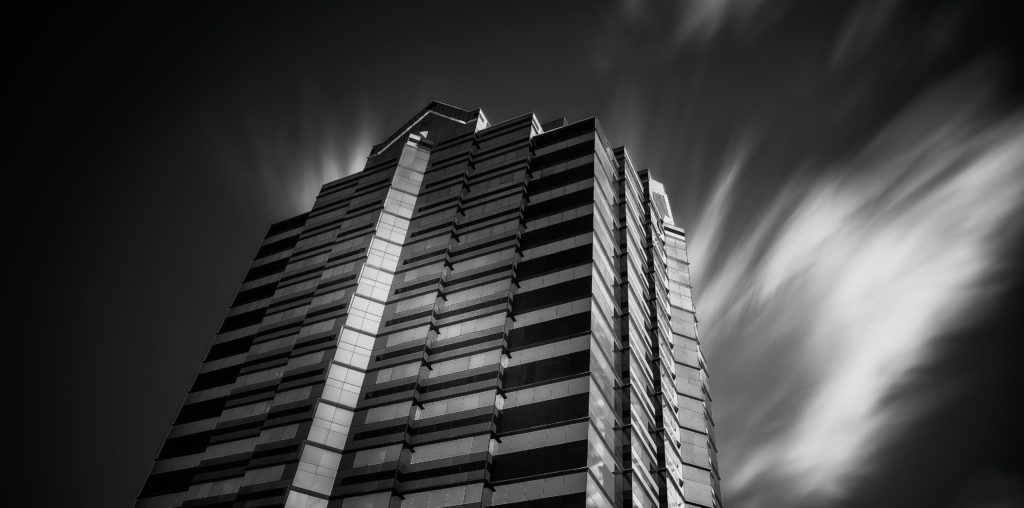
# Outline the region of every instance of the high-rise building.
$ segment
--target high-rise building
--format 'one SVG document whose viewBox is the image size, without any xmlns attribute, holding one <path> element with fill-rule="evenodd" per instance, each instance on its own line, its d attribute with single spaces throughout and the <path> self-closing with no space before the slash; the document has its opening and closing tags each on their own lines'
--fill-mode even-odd
<svg viewBox="0 0 1024 508">
<path fill-rule="evenodd" d="M 625 149 L 611 147 L 597 119 L 540 123 L 532 113 L 491 126 L 483 114 L 433 102 L 371 151 L 363 171 L 323 185 L 311 212 L 271 225 L 136 501 L 136 507 L 424 507 L 721 506 L 707 380 L 691 299 L 685 235 L 674 223 L 665 189 L 646 172 L 635 170 Z"/>
</svg>

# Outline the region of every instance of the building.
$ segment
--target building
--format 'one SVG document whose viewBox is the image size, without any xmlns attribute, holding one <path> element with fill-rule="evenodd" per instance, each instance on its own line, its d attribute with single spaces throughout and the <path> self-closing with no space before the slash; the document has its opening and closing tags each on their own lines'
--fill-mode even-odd
<svg viewBox="0 0 1024 508">
<path fill-rule="evenodd" d="M 635 170 L 625 149 L 611 147 L 597 120 L 539 122 L 532 113 L 491 126 L 483 114 L 433 102 L 372 150 L 363 171 L 324 185 L 309 213 L 271 225 L 138 498 L 136 507 L 406 507 L 720 506 L 706 371 L 697 336 L 683 231 L 674 226 L 665 189 L 646 172 Z"/>
</svg>

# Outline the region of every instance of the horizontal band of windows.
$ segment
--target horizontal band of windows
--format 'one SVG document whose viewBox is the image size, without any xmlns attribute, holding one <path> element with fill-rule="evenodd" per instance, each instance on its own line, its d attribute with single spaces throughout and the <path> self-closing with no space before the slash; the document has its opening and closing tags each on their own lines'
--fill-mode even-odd
<svg viewBox="0 0 1024 508">
<path fill-rule="evenodd" d="M 509 203 L 519 203 L 525 199 L 523 192 L 524 187 L 521 181 L 512 181 L 493 189 L 484 189 L 480 191 L 467 192 L 463 196 L 461 207 L 465 216 L 472 216 L 480 213 L 475 209 L 479 208 L 483 211 L 489 210 L 485 205 L 491 204 L 505 200 Z M 492 206 L 494 209 L 497 205 Z"/>
<path fill-rule="evenodd" d="M 338 179 L 337 181 L 329 182 L 322 187 L 316 198 L 318 201 L 329 202 L 343 198 L 346 195 L 354 191 L 358 188 L 358 181 L 352 181 L 344 182 Z"/>
<path fill-rule="evenodd" d="M 208 431 L 203 432 L 168 438 L 162 447 L 157 457 L 157 460 L 163 460 L 171 458 L 184 456 L 201 452 L 207 448 L 212 432 Z"/>
<path fill-rule="evenodd" d="M 453 223 L 452 222 L 453 217 L 449 217 L 427 227 L 410 225 L 410 230 L 412 230 L 409 236 L 410 239 L 422 236 L 431 236 L 443 232 L 449 232 L 452 228 Z"/>
<path fill-rule="evenodd" d="M 550 341 L 558 340 L 590 331 L 591 323 L 591 317 L 589 313 L 580 313 L 553 320 L 513 329 L 509 332 L 508 339 L 509 346 L 513 351 Z"/>
<path fill-rule="evenodd" d="M 497 150 L 501 150 L 506 149 L 511 146 L 529 145 L 532 130 L 531 125 L 513 120 L 513 123 L 507 126 L 494 127 L 478 132 L 475 146 L 474 157 L 476 160 L 479 155 L 488 155 Z"/>
<path fill-rule="evenodd" d="M 216 360 L 206 362 L 205 360 L 200 367 L 199 374 L 210 372 L 237 365 L 240 365 L 244 363 L 247 355 L 246 353 L 240 353 Z"/>
<path fill-rule="evenodd" d="M 421 205 L 411 219 L 409 229 L 413 231 L 414 236 L 419 236 L 418 231 L 437 224 L 449 224 L 455 217 L 458 209 L 460 189 L 453 187 L 429 196 L 420 196 L 416 202 Z M 431 206 L 422 206 L 427 203 Z"/>
<path fill-rule="evenodd" d="M 579 158 L 591 156 L 595 153 L 595 147 L 593 143 L 581 143 L 566 147 L 557 151 L 537 156 L 532 159 L 531 172 L 535 172 L 542 171 L 547 168 Z"/>
<path fill-rule="evenodd" d="M 154 497 L 167 494 L 184 493 L 189 487 L 195 472 L 189 470 L 175 471 L 150 475 L 141 490 L 139 497 Z"/>
<path fill-rule="evenodd" d="M 449 259 L 452 266 L 452 271 L 457 272 L 484 266 L 489 262 L 512 260 L 513 248 L 512 239 L 509 239 L 505 245 L 500 242 L 496 244 L 488 245 L 479 245 L 471 247 L 462 247 L 457 250 L 453 251 Z"/>
<path fill-rule="evenodd" d="M 448 341 L 452 343 L 458 343 L 476 338 L 480 336 L 506 330 L 509 325 L 507 307 L 501 306 L 490 307 L 492 313 L 484 316 L 476 315 L 469 317 L 459 316 L 459 320 L 439 327 L 437 334 L 431 342 L 432 346 Z"/>
<path fill-rule="evenodd" d="M 525 220 L 529 222 L 535 221 L 543 217 L 564 211 L 593 204 L 594 200 L 594 196 L 593 189 L 587 188 L 563 196 L 558 199 L 544 201 L 539 203 L 528 205 L 525 210 Z"/>
<path fill-rule="evenodd" d="M 275 283 L 270 283 L 250 289 L 241 291 L 238 292 L 234 301 L 232 302 L 231 307 L 236 307 L 258 301 L 264 299 L 269 298 L 274 295 L 277 284 Z"/>
<path fill-rule="evenodd" d="M 522 182 L 527 179 L 529 160 L 527 147 L 525 145 L 505 150 L 495 156 L 475 160 L 467 176 L 466 182 L 467 192 L 476 193 L 470 197 L 475 197 L 496 188 L 503 187 L 512 182 Z"/>
<path fill-rule="evenodd" d="M 421 354 L 424 348 L 424 343 L 427 335 L 425 332 L 422 337 L 383 347 L 376 347 L 373 349 L 374 355 L 373 357 L 374 361 L 383 362 L 410 355 L 417 355 Z M 383 331 L 378 336 L 378 340 L 386 336 Z"/>
<path fill-rule="evenodd" d="M 475 171 L 479 174 L 489 172 L 498 167 L 506 165 L 510 161 L 517 161 L 524 162 L 529 159 L 531 150 L 530 149 L 531 145 L 527 139 L 522 139 L 498 146 L 474 152 L 473 157 L 473 166 Z"/>
<path fill-rule="evenodd" d="M 419 392 L 424 395 L 431 394 L 432 392 L 456 389 L 462 387 L 467 391 L 476 390 L 480 388 L 484 388 L 493 387 L 498 378 L 497 371 L 497 365 L 476 368 L 470 371 L 449 374 L 449 376 L 461 376 L 456 379 L 441 380 L 433 383 L 422 383 L 419 387 Z M 484 385 L 473 387 L 468 387 L 468 385 L 482 383 Z M 473 374 L 473 370 L 480 373 Z M 487 382 L 492 382 L 488 387 Z"/>
<path fill-rule="evenodd" d="M 554 380 L 545 380 L 538 383 L 522 386 L 506 391 L 505 412 L 513 408 L 575 396 L 589 393 L 592 382 L 589 373 L 583 373 L 567 378 L 558 378 Z"/>
<path fill-rule="evenodd" d="M 426 469 L 419 471 L 399 472 L 399 480 L 403 482 L 409 482 L 431 478 L 438 478 L 442 476 L 461 474 L 475 472 L 482 474 L 486 465 L 486 460 L 476 459 L 459 464 L 437 467 L 436 466 L 441 464 L 432 464 L 433 468 Z M 447 461 L 437 461 L 443 463 Z"/>
<path fill-rule="evenodd" d="M 462 349 L 490 342 L 503 343 L 504 334 L 504 330 L 499 328 L 492 331 L 476 332 L 479 334 L 472 338 L 463 338 L 456 342 L 447 343 L 435 343 L 429 348 L 430 354 L 435 354 Z"/>
<path fill-rule="evenodd" d="M 191 388 L 190 392 L 195 392 L 232 383 L 237 379 L 241 365 L 235 365 L 226 368 L 198 374 Z"/>
<path fill-rule="evenodd" d="M 428 183 L 448 176 L 453 168 L 464 167 L 471 162 L 471 149 L 465 149 L 461 150 L 447 150 L 448 153 L 437 153 L 431 155 L 429 163 L 424 172 L 424 181 Z"/>
<path fill-rule="evenodd" d="M 313 225 L 327 221 L 345 214 L 347 209 L 350 204 L 346 194 L 338 194 L 317 201 L 310 213 L 308 224 Z"/>
<path fill-rule="evenodd" d="M 279 271 L 263 277 L 259 277 L 250 281 L 241 283 L 238 291 L 243 291 L 270 284 L 275 284 L 283 277 Z"/>
<path fill-rule="evenodd" d="M 405 287 L 421 283 L 428 277 L 435 279 L 442 273 L 444 266 L 443 262 L 437 261 L 428 261 L 417 264 L 413 263 L 399 268 L 395 271 L 395 278 L 392 284 L 396 287 Z"/>
<path fill-rule="evenodd" d="M 350 434 L 350 440 L 346 446 L 346 450 L 353 446 L 354 450 L 353 442 L 356 441 L 369 440 L 394 434 L 396 435 L 400 435 L 406 432 L 408 426 L 403 422 L 403 423 L 396 425 L 383 426 Z"/>
<path fill-rule="evenodd" d="M 479 192 L 483 190 L 500 187 L 504 186 L 513 182 L 523 182 L 527 177 L 528 165 L 526 161 L 514 161 L 493 167 L 481 172 L 473 171 L 467 180 L 467 184 L 470 192 Z"/>
<path fill-rule="evenodd" d="M 369 177 L 372 178 L 375 171 L 387 168 L 397 163 L 398 157 L 392 156 L 378 160 L 370 159 L 362 171 L 341 178 L 327 183 L 322 187 L 322 191 L 330 191 L 341 190 L 336 187 L 358 186 L 364 183 Z"/>
<path fill-rule="evenodd" d="M 423 277 L 408 283 L 394 284 L 392 292 L 392 297 L 397 297 L 397 295 L 420 290 L 429 287 L 436 287 L 438 283 L 438 276 L 440 273 L 440 267 L 437 272 L 423 274 Z M 425 266 L 419 268 L 430 268 L 439 262 L 428 262 Z"/>
<path fill-rule="evenodd" d="M 492 309 L 496 310 L 507 309 L 510 297 L 507 289 L 504 291 L 483 296 L 470 301 L 457 303 L 450 306 L 442 306 L 436 316 L 436 322 L 441 326 L 447 326 L 449 320 L 453 322 L 463 320 L 469 314 L 473 314 L 473 318 L 487 315 L 492 313 Z M 444 324 L 440 324 L 442 320 L 446 320 Z M 444 340 L 442 337 L 438 340 Z"/>
<path fill-rule="evenodd" d="M 453 165 L 470 159 L 471 155 L 470 149 L 459 150 L 452 150 L 450 154 L 438 153 L 432 153 L 430 163 L 424 174 L 429 177 L 434 173 L 445 170 Z"/>
<path fill-rule="evenodd" d="M 348 190 L 353 193 L 346 197 L 349 203 L 353 205 L 357 205 L 363 202 L 359 200 L 365 199 L 368 195 L 386 188 L 390 186 L 391 182 L 391 174 L 387 175 L 380 175 L 376 178 L 365 180 L 359 186 Z M 322 194 L 317 196 L 317 202 L 321 202 L 321 198 L 332 198 L 334 193 L 327 194 Z M 394 167 L 389 168 L 383 167 L 380 169 L 390 169 L 393 171 Z M 314 211 L 318 211 L 318 207 L 314 206 Z M 326 203 L 331 201 L 323 201 Z"/>
<path fill-rule="evenodd" d="M 532 247 L 585 233 L 593 234 L 593 214 L 588 214 L 582 216 L 552 224 L 538 229 L 527 229 L 523 234 L 520 243 L 524 250 Z"/>
<path fill-rule="evenodd" d="M 565 169 L 555 173 L 549 174 L 539 178 L 531 179 L 529 186 L 529 190 L 531 195 L 559 187 L 563 187 L 576 182 L 593 179 L 594 175 L 593 160 L 589 158 L 582 158 Z"/>
<path fill-rule="evenodd" d="M 598 129 L 594 118 L 587 118 L 561 127 L 544 132 L 534 137 L 534 143 L 538 146 L 544 146 L 548 145 L 569 139 L 584 133 L 594 133 Z"/>
<path fill-rule="evenodd" d="M 519 386 L 537 383 L 584 373 L 590 371 L 590 349 L 587 350 L 510 367 L 504 372 L 504 390 L 512 390 Z"/>
<path fill-rule="evenodd" d="M 253 258 L 258 259 L 290 250 L 296 245 L 299 240 L 299 236 L 297 234 L 296 236 L 292 236 L 267 244 L 261 246 Z"/>
<path fill-rule="evenodd" d="M 352 469 L 342 469 L 339 474 L 336 484 L 340 493 L 347 493 L 354 486 L 359 486 L 360 488 L 352 490 L 359 492 L 365 491 L 365 487 L 361 484 L 374 484 L 374 487 L 378 487 L 380 483 L 386 483 L 392 481 L 397 482 L 397 472 L 395 468 L 387 467 L 382 470 L 380 465 L 373 467 L 363 467 Z"/>
<path fill-rule="evenodd" d="M 399 266 L 415 263 L 443 255 L 447 252 L 449 238 L 444 238 L 444 243 L 435 247 L 431 248 L 422 254 L 412 257 L 405 258 Z M 440 235 L 440 237 L 446 237 L 447 233 L 444 235 Z"/>
<path fill-rule="evenodd" d="M 280 234 L 289 231 L 301 228 L 305 223 L 309 213 L 304 213 L 299 215 L 280 221 L 271 225 L 268 229 L 266 235 L 268 237 Z"/>
<path fill-rule="evenodd" d="M 292 251 L 285 251 L 275 254 L 269 255 L 265 257 L 259 258 L 255 258 L 252 262 L 250 266 L 250 270 L 258 267 L 263 265 L 273 263 L 282 259 L 287 259 L 295 253 Z"/>
<path fill-rule="evenodd" d="M 546 142 L 543 146 L 536 144 L 534 150 L 536 156 L 540 156 L 555 152 L 575 145 L 584 144 L 595 145 L 595 132 L 591 131 L 557 141 Z"/>
<path fill-rule="evenodd" d="M 576 168 L 582 165 L 589 165 L 593 168 L 594 160 L 594 154 L 591 152 L 567 159 L 551 165 L 541 168 L 535 166 L 530 170 L 530 175 L 533 180 L 540 180 L 562 172 Z M 592 178 L 597 178 L 597 175 L 591 172 Z"/>
<path fill-rule="evenodd" d="M 457 245 L 455 250 L 453 249 L 452 257 L 465 255 L 472 251 L 501 245 L 514 242 L 518 233 L 514 230 L 504 234 L 489 238 L 479 242 L 462 245 Z"/>
<path fill-rule="evenodd" d="M 220 415 L 227 401 L 226 397 L 213 399 L 195 403 L 183 405 L 174 423 L 176 425 L 205 419 Z"/>
<path fill-rule="evenodd" d="M 584 179 L 570 184 L 531 194 L 531 204 L 539 205 L 546 202 L 561 199 L 562 196 L 573 194 L 582 190 L 593 189 L 593 179 Z M 615 225 L 617 226 L 617 222 L 611 221 Z M 595 200 L 596 203 L 600 203 L 600 200 Z"/>
<path fill-rule="evenodd" d="M 513 219 L 506 222 L 465 233 L 460 234 L 455 236 L 456 241 L 455 248 L 465 250 L 473 248 L 496 245 L 505 242 L 513 241 L 519 235 L 520 225 L 520 220 Z"/>
<path fill-rule="evenodd" d="M 478 228 L 489 222 L 502 222 L 520 219 L 521 213 L 522 194 L 518 193 L 513 193 L 500 200 L 479 204 L 473 207 L 480 210 L 468 209 L 464 210 L 463 220 L 459 221 L 455 231 L 458 237 L 472 233 Z"/>
<path fill-rule="evenodd" d="M 486 175 L 496 170 L 501 170 L 510 165 L 524 165 L 529 163 L 530 157 L 530 149 L 528 144 L 525 143 L 490 154 L 486 159 L 475 159 L 474 164 L 473 175 Z"/>
<path fill-rule="evenodd" d="M 419 212 L 426 211 L 439 206 L 453 197 L 457 197 L 463 190 L 467 176 L 468 161 L 456 161 L 456 165 L 449 167 L 447 173 L 431 175 L 429 181 L 425 180 L 422 196 L 422 203 L 415 209 Z"/>
<path fill-rule="evenodd" d="M 534 325 L 543 322 L 549 322 L 561 320 L 579 314 L 590 314 L 594 306 L 594 297 L 587 294 L 585 297 L 546 307 L 539 308 L 514 315 L 512 328 L 516 329 Z"/>
<path fill-rule="evenodd" d="M 530 124 L 524 121 L 516 121 L 509 125 L 485 130 L 477 132 L 476 153 L 483 152 L 515 144 L 529 141 L 531 137 L 532 127 Z"/>
<path fill-rule="evenodd" d="M 517 315 L 546 307 L 550 307 L 592 295 L 592 278 L 588 276 L 517 294 L 513 302 L 513 312 Z"/>
<path fill-rule="evenodd" d="M 463 133 L 457 134 L 439 141 L 435 146 L 434 152 L 455 149 L 461 149 L 460 145 L 468 147 L 471 146 L 475 139 L 476 132 L 474 128 Z M 476 116 L 468 116 L 465 121 L 475 121 Z"/>
<path fill-rule="evenodd" d="M 258 327 L 254 324 L 251 331 L 239 337 L 224 341 L 215 343 L 210 349 L 204 362 L 209 362 L 218 360 L 248 351 L 254 339 L 253 335 Z"/>
<path fill-rule="evenodd" d="M 433 314 L 433 308 L 427 310 L 409 313 L 404 313 L 401 315 L 393 314 L 395 317 L 384 322 L 384 326 L 387 327 L 396 326 L 405 323 L 420 320 Z M 432 296 L 429 293 L 428 296 Z"/>
<path fill-rule="evenodd" d="M 445 313 L 465 309 L 467 305 L 486 300 L 491 300 L 502 297 L 506 297 L 513 288 L 512 279 L 514 275 L 513 267 L 510 263 L 504 266 L 499 265 L 487 270 L 481 270 L 477 276 L 460 277 L 457 283 L 446 283 L 444 290 L 438 295 L 444 298 L 439 307 L 439 313 Z"/>
<path fill-rule="evenodd" d="M 503 481 L 515 478 L 527 477 L 560 471 L 570 470 L 587 466 L 588 448 L 587 441 L 573 442 L 531 450 L 495 456 L 492 477 L 493 481 Z"/>
<path fill-rule="evenodd" d="M 533 428 L 513 434 L 504 434 L 498 437 L 491 451 L 496 456 L 512 454 L 575 442 L 587 441 L 590 424 L 588 419 L 582 418 L 569 423 L 563 422 L 553 425 Z"/>
<path fill-rule="evenodd" d="M 369 401 L 373 399 L 398 394 L 408 394 L 411 398 L 413 392 L 417 387 L 417 383 L 414 381 L 396 385 L 391 387 L 371 390 L 363 392 L 362 400 Z M 364 388 L 371 388 L 375 385 L 369 385 Z"/>
<path fill-rule="evenodd" d="M 248 282 L 283 272 L 288 263 L 288 258 L 283 258 L 278 260 L 251 268 L 242 282 Z"/>
<path fill-rule="evenodd" d="M 488 260 L 493 262 L 478 267 L 470 260 L 464 261 L 465 265 L 461 265 L 462 270 L 450 272 L 444 283 L 445 287 L 460 288 L 466 287 L 478 280 L 486 280 L 491 281 L 512 277 L 514 267 L 511 262 L 513 253 L 511 249 L 506 249 L 511 245 L 503 245 L 504 251 Z"/>
<path fill-rule="evenodd" d="M 542 480 L 534 480 L 521 483 L 529 483 L 531 487 L 521 488 L 523 494 L 512 496 L 499 496 L 496 492 L 492 497 L 492 506 L 500 506 L 504 508 L 561 508 L 569 506 L 586 506 L 588 499 L 584 478 L 583 483 L 584 491 L 565 495 L 546 495 L 547 491 L 556 492 L 557 486 L 547 487 Z M 542 489 L 538 490 L 533 486 L 535 481 L 539 485 L 545 485 Z M 520 501 L 505 501 L 509 499 L 525 499 Z M 587 473 L 577 473 L 585 477 Z M 503 487 L 497 487 L 499 493 Z M 560 478 L 558 475 L 550 478 Z"/>
<path fill-rule="evenodd" d="M 448 421 L 442 421 L 434 422 L 424 425 L 419 422 L 414 426 L 408 429 L 411 435 L 425 435 L 430 433 L 462 428 L 474 425 L 490 425 L 494 418 L 493 412 L 487 412 L 482 414 L 474 414 L 456 418 Z M 472 432 L 468 428 L 466 432 Z"/>
<path fill-rule="evenodd" d="M 384 209 L 384 202 L 389 192 L 392 188 L 390 184 L 386 185 L 382 185 L 381 188 L 374 193 L 368 193 L 366 196 L 367 202 L 356 205 L 354 199 L 344 218 L 345 222 L 349 221 L 358 222 L 365 220 L 365 216 L 371 216 Z M 342 227 L 344 228 L 349 225 L 343 222 Z M 379 196 L 375 195 L 379 192 Z"/>
</svg>

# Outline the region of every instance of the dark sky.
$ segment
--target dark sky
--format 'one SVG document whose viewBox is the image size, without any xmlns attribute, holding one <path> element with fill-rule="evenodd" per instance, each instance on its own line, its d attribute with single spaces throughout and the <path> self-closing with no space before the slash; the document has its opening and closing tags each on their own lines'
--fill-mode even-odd
<svg viewBox="0 0 1024 508">
<path fill-rule="evenodd" d="M 268 224 L 307 210 L 320 184 L 359 169 L 370 147 L 432 99 L 484 111 L 493 122 L 533 110 L 541 119 L 599 117 L 613 143 L 627 145 L 638 167 L 648 167 L 669 187 L 676 223 L 688 230 L 704 348 L 709 360 L 724 496 L 727 507 L 1024 506 L 1024 381 L 1021 304 L 1024 299 L 1024 106 L 1018 12 L 1007 2 L 894 1 L 854 2 L 733 0 L 633 1 L 621 2 L 376 2 L 290 5 L 232 4 L 62 8 L 50 6 L 8 13 L 3 48 L 10 128 L 4 153 L 12 306 L 8 387 L 18 409 L 7 412 L 19 475 L 10 489 L 32 506 L 127 506 L 138 490 Z"/>
</svg>

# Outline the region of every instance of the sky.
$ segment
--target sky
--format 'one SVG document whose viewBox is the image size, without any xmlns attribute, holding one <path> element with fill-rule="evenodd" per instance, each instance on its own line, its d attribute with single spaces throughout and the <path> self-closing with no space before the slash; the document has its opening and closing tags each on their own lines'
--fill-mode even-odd
<svg viewBox="0 0 1024 508">
<path fill-rule="evenodd" d="M 541 119 L 599 117 L 613 144 L 627 146 L 637 167 L 648 167 L 668 188 L 676 221 L 688 234 L 701 338 L 709 366 L 724 502 L 728 507 L 1007 507 L 1024 505 L 1024 368 L 1020 367 L 1024 290 L 1024 64 L 1013 1 L 939 1 L 634 0 L 623 2 L 412 2 L 264 4 L 186 3 L 124 7 L 42 5 L 10 12 L 2 50 L 8 79 L 6 172 L 10 307 L 8 390 L 19 410 L 7 413 L 15 452 L 27 466 L 8 481 L 25 506 L 127 506 L 137 493 L 268 224 L 308 210 L 320 185 L 360 169 L 369 149 L 431 100 L 484 111 L 493 122 L 531 111 Z"/>
</svg>

